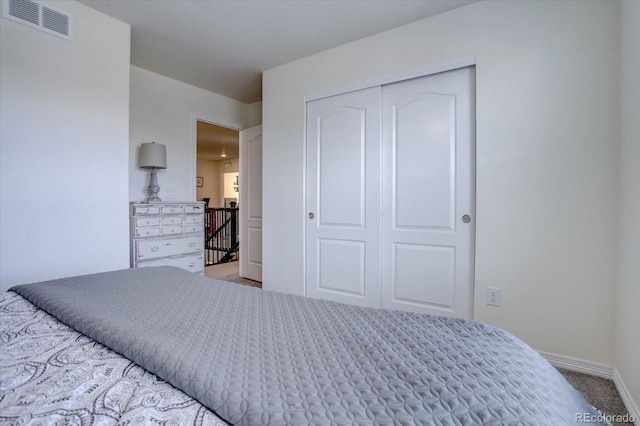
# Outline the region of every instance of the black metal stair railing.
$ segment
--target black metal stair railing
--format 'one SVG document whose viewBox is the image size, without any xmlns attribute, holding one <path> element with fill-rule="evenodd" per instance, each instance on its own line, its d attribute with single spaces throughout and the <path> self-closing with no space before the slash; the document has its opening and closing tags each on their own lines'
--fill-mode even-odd
<svg viewBox="0 0 640 426">
<path fill-rule="evenodd" d="M 239 260 L 238 216 L 238 208 L 205 208 L 205 265 L 207 266 Z"/>
</svg>

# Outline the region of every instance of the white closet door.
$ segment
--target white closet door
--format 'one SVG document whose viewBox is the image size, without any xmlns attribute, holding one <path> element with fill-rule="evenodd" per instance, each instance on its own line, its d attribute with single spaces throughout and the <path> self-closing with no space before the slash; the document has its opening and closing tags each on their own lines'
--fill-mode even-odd
<svg viewBox="0 0 640 426">
<path fill-rule="evenodd" d="M 239 210 L 240 216 L 240 276 L 262 282 L 262 125 L 240 131 L 240 149 L 241 153 L 240 170 L 240 206 Z"/>
<path fill-rule="evenodd" d="M 382 307 L 387 308 L 467 318 L 473 318 L 473 279 L 475 212 L 474 149 L 475 143 L 474 68 L 465 68 L 388 85 L 383 87 L 383 164 L 382 287 Z"/>
<path fill-rule="evenodd" d="M 307 103 L 307 296 L 366 306 L 380 307 L 380 99 L 380 86 L 315 101 Z"/>
</svg>

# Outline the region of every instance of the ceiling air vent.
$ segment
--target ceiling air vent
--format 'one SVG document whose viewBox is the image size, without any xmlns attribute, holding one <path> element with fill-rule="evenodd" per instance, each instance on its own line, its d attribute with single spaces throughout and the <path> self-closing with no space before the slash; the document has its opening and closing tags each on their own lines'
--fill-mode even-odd
<svg viewBox="0 0 640 426">
<path fill-rule="evenodd" d="M 72 40 L 72 16 L 64 12 L 32 0 L 2 0 L 3 16 L 9 19 L 63 38 L 68 40 Z"/>
</svg>

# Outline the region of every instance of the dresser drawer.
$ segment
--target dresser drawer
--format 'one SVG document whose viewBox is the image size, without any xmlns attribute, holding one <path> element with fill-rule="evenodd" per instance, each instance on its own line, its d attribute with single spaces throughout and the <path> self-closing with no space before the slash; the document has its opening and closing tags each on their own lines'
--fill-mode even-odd
<svg viewBox="0 0 640 426">
<path fill-rule="evenodd" d="M 183 227 L 184 233 L 200 233 L 203 231 L 203 227 L 202 224 L 197 224 L 193 225 L 186 225 Z"/>
<path fill-rule="evenodd" d="M 162 214 L 179 214 L 183 213 L 183 207 L 181 206 L 162 206 L 161 209 Z"/>
<path fill-rule="evenodd" d="M 168 266 L 176 266 L 195 273 L 202 272 L 204 271 L 204 256 L 200 253 L 199 255 L 187 256 L 175 258 L 169 258 L 147 261 L 138 263 L 136 267 Z"/>
<path fill-rule="evenodd" d="M 204 211 L 204 210 L 203 206 L 199 205 L 185 205 L 184 208 L 184 213 L 200 213 Z"/>
<path fill-rule="evenodd" d="M 182 216 L 170 216 L 166 217 L 162 217 L 162 224 L 165 225 L 173 225 L 182 224 Z"/>
<path fill-rule="evenodd" d="M 156 237 L 161 235 L 161 229 L 158 227 L 153 228 L 151 227 L 142 227 L 136 229 L 135 232 L 136 237 L 140 238 L 141 237 Z"/>
<path fill-rule="evenodd" d="M 137 260 L 151 259 L 182 254 L 195 253 L 203 251 L 204 239 L 198 235 L 194 237 L 171 239 L 162 239 L 150 241 L 136 241 L 137 251 Z"/>
<path fill-rule="evenodd" d="M 155 226 L 159 226 L 160 224 L 160 218 L 158 217 L 143 217 L 139 218 L 136 218 L 135 223 L 137 228 L 138 227 Z"/>
<path fill-rule="evenodd" d="M 172 226 L 164 226 L 162 229 L 162 234 L 165 235 L 178 235 L 182 234 L 182 229 L 183 229 L 181 225 L 176 225 Z"/>
<path fill-rule="evenodd" d="M 160 214 L 160 207 L 158 206 L 134 206 L 134 215 L 156 214 Z"/>
<path fill-rule="evenodd" d="M 201 215 L 186 215 L 184 218 L 184 223 L 187 224 L 191 224 L 202 223 L 203 221 L 203 216 Z"/>
</svg>

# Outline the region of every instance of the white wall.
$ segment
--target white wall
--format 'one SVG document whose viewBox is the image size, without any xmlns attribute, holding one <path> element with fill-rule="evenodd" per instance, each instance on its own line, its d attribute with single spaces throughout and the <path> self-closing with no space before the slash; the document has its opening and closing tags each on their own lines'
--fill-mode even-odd
<svg viewBox="0 0 640 426">
<path fill-rule="evenodd" d="M 637 404 L 640 404 L 640 370 L 638 363 L 640 356 L 640 223 L 640 138 L 640 122 L 637 117 L 640 110 L 640 1 L 623 1 L 621 5 L 621 70 L 620 87 L 622 108 L 621 113 L 620 191 L 619 246 L 619 266 L 615 326 L 615 358 L 614 367 L 627 388 L 628 394 L 635 402 L 635 415 L 640 416 Z"/>
<path fill-rule="evenodd" d="M 217 206 L 217 200 L 222 195 L 222 191 L 221 187 L 217 161 L 199 158 L 197 158 L 197 177 L 203 177 L 203 187 L 196 187 L 196 200 L 201 200 L 205 197 L 210 198 L 209 206 L 213 207 Z"/>
<path fill-rule="evenodd" d="M 69 41 L 0 17 L 0 285 L 2 292 L 12 285 L 86 273 L 125 268 L 129 265 L 128 229 L 129 63 L 130 30 L 129 26 L 74 1 L 50 1 L 50 5 L 73 15 L 75 41 Z"/>
<path fill-rule="evenodd" d="M 618 6 L 616 2 L 552 2 L 484 1 L 367 38 L 266 71 L 263 76 L 263 220 L 264 228 L 263 288 L 299 294 L 304 294 L 304 213 L 305 97 L 311 97 L 418 72 L 445 63 L 475 56 L 477 85 L 477 214 L 475 318 L 509 330 L 538 350 L 612 366 L 613 356 L 613 299 L 616 260 L 619 112 L 618 91 L 619 53 Z M 502 288 L 502 307 L 490 307 L 484 304 L 487 286 Z"/>
<path fill-rule="evenodd" d="M 210 160 L 199 158 L 197 160 L 197 174 L 204 178 L 204 184 L 202 188 L 197 188 L 197 200 L 202 200 L 203 197 L 210 197 L 209 207 L 224 207 L 224 173 L 239 172 L 239 159 Z M 224 168 L 224 163 L 232 163 L 229 168 Z M 237 198 L 236 194 L 233 198 Z"/>
<path fill-rule="evenodd" d="M 262 123 L 262 102 L 255 102 L 247 105 L 247 127 L 251 127 L 263 124 Z"/>
<path fill-rule="evenodd" d="M 157 171 L 160 189 L 159 196 L 162 200 L 195 200 L 196 194 L 195 120 L 199 118 L 210 122 L 240 129 L 259 124 L 261 103 L 248 105 L 214 93 L 160 75 L 131 65 L 131 91 L 130 162 L 129 166 L 130 176 L 129 199 L 135 201 L 146 199 L 149 176 L 149 172 L 137 167 L 139 147 L 141 143 L 153 141 L 167 145 L 167 169 Z"/>
</svg>

